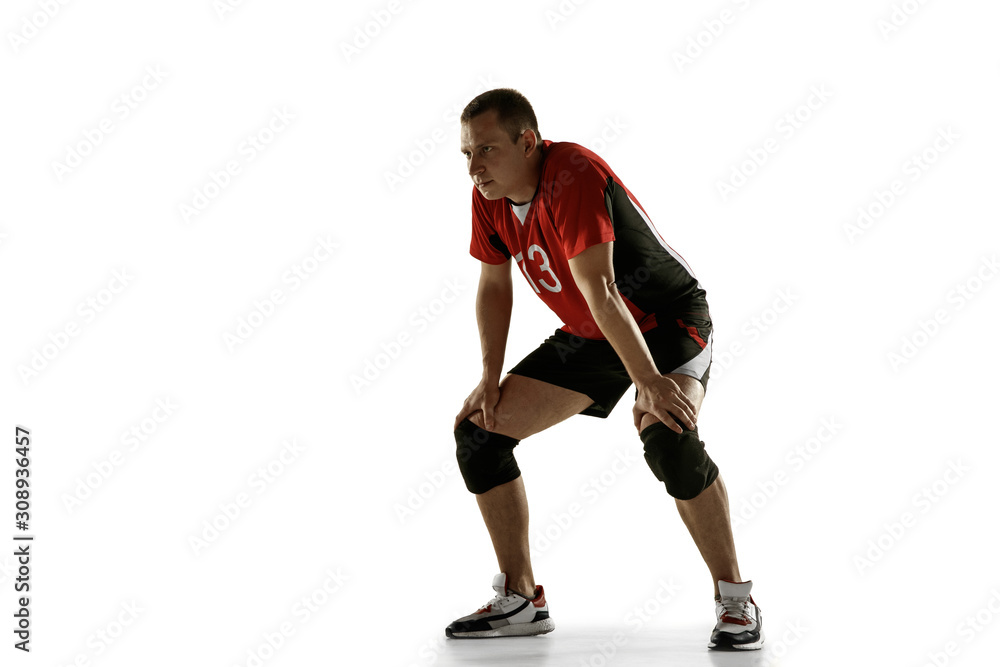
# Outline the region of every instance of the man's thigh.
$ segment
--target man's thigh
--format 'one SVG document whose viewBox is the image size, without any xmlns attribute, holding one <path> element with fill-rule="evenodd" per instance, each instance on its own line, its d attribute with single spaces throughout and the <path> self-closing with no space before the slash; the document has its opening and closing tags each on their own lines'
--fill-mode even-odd
<svg viewBox="0 0 1000 667">
<path fill-rule="evenodd" d="M 492 431 L 520 440 L 544 430 L 580 412 L 592 404 L 593 400 L 585 394 L 532 378 L 514 374 L 507 374 L 500 383 L 500 398 L 495 410 L 495 425 Z M 477 426 L 484 428 L 482 411 L 477 411 L 467 417 Z"/>
</svg>

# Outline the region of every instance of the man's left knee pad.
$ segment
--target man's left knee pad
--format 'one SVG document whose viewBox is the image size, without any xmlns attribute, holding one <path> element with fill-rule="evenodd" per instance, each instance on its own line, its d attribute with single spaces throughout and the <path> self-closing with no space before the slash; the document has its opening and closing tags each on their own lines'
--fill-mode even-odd
<svg viewBox="0 0 1000 667">
<path fill-rule="evenodd" d="M 718 468 L 706 452 L 703 442 L 699 439 L 697 431 L 685 428 L 681 434 L 676 433 L 660 421 L 649 426 L 639 434 L 644 446 L 644 457 L 657 479 L 665 483 L 667 492 L 673 497 L 682 500 L 693 499 L 714 482 L 718 475 Z"/>
</svg>

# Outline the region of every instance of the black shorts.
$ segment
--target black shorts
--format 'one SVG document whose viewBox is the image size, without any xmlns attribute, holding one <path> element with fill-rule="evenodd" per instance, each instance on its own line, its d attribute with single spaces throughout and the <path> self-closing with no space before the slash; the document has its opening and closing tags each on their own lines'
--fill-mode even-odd
<svg viewBox="0 0 1000 667">
<path fill-rule="evenodd" d="M 594 403 L 578 414 L 606 418 L 632 383 L 623 363 L 608 341 L 583 338 L 558 330 L 508 372 L 542 381 L 582 393 L 593 399 Z M 707 390 L 712 346 L 712 324 L 710 318 L 685 316 L 683 320 L 665 321 L 642 335 L 660 374 L 679 373 L 697 378 Z"/>
</svg>

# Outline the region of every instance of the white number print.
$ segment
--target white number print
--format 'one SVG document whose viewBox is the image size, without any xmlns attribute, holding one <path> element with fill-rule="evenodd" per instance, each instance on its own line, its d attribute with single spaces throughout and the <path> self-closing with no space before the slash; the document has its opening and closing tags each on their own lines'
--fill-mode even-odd
<svg viewBox="0 0 1000 667">
<path fill-rule="evenodd" d="M 546 289 L 551 292 L 560 292 L 562 288 L 560 281 L 551 269 L 549 265 L 549 259 L 543 249 L 535 243 L 528 248 L 528 260 L 533 260 L 536 254 L 541 255 L 542 260 L 538 268 L 552 277 L 554 284 L 549 284 L 543 279 L 539 279 L 539 283 Z M 536 293 L 540 293 L 541 291 L 529 275 L 527 271 L 527 265 L 526 264 L 520 268 Z M 518 253 L 514 258 L 517 263 L 521 265 L 523 258 L 522 253 Z"/>
</svg>

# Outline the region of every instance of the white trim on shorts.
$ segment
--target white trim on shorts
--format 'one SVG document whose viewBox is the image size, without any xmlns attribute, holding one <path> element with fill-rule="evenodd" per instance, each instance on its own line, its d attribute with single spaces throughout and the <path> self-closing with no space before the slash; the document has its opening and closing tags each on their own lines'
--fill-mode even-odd
<svg viewBox="0 0 1000 667">
<path fill-rule="evenodd" d="M 713 333 L 715 332 L 710 332 L 704 348 L 693 358 L 679 367 L 669 372 L 688 375 L 700 381 L 708 370 L 711 360 Z"/>
</svg>

